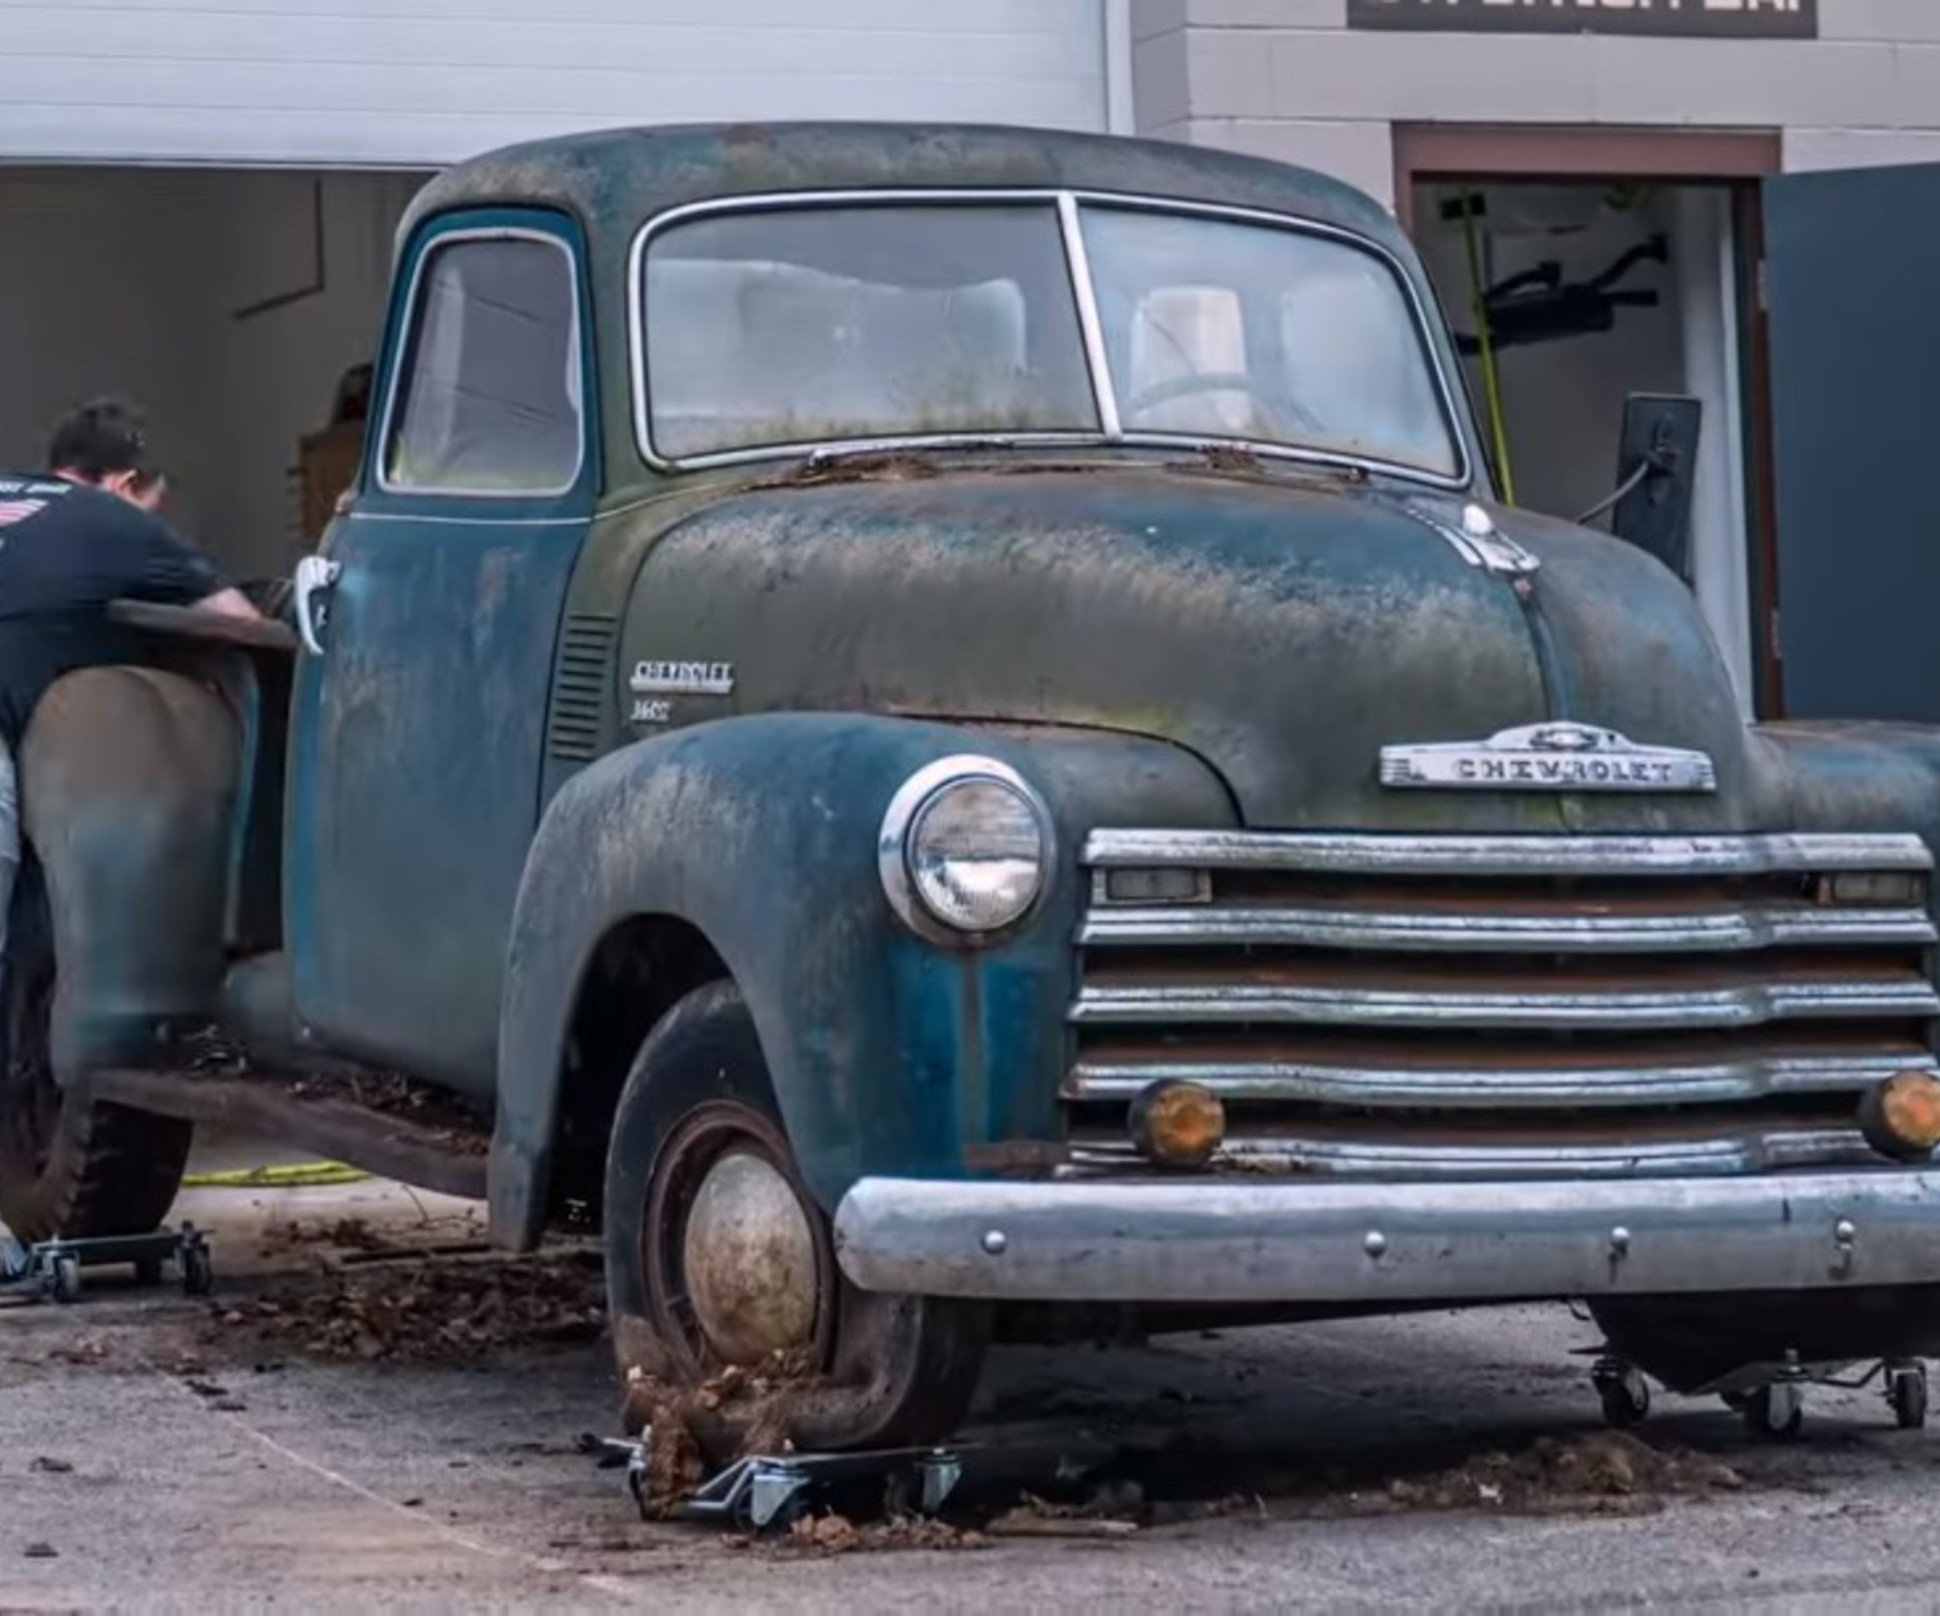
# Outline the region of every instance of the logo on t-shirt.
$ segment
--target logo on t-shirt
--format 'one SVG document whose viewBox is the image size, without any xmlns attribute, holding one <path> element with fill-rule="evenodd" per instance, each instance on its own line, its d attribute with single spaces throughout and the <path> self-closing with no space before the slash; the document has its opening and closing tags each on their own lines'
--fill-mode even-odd
<svg viewBox="0 0 1940 1616">
<path fill-rule="evenodd" d="M 45 510 L 52 500 L 65 497 L 74 485 L 63 480 L 0 478 L 0 528 L 17 525 Z"/>
</svg>

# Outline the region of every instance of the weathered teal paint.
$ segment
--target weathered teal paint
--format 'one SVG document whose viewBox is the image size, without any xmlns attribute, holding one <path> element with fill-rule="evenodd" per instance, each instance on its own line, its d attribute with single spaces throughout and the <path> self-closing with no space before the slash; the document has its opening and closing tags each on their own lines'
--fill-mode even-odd
<svg viewBox="0 0 1940 1616">
<path fill-rule="evenodd" d="M 596 411 L 588 422 L 582 470 L 568 493 L 541 498 L 390 492 L 378 485 L 371 446 L 350 513 L 333 525 L 325 549 L 344 569 L 331 601 L 325 657 L 304 658 L 297 682 L 286 886 L 296 1013 L 327 1045 L 489 1097 L 494 1085 L 503 952 L 519 878 L 538 813 L 549 694 L 561 613 L 601 485 Z M 548 209 L 493 209 L 446 213 L 413 232 L 398 271 L 398 304 L 424 257 L 450 236 L 514 229 L 545 234 L 567 247 L 588 306 L 582 235 L 570 217 Z M 383 359 L 380 404 L 389 396 L 408 334 L 395 310 Z M 590 321 L 581 319 L 582 362 L 595 373 Z"/>
<path fill-rule="evenodd" d="M 582 266 L 591 408 L 586 472 L 568 497 L 525 506 L 385 495 L 365 476 L 326 546 L 345 566 L 322 659 L 303 658 L 292 712 L 283 914 L 299 1009 L 328 1045 L 496 1100 L 493 1229 L 511 1244 L 536 1241 L 548 1214 L 564 1049 L 587 964 L 610 929 L 638 917 L 678 918 L 704 936 L 744 989 L 805 1174 L 825 1204 L 867 1172 L 947 1178 L 995 1171 L 987 1147 L 1056 1138 L 1083 836 L 1108 826 L 1523 832 L 1916 831 L 1940 847 L 1940 733 L 1910 728 L 1745 727 L 1697 605 L 1659 564 L 1604 536 L 1495 506 L 1486 485 L 1443 494 L 1401 482 L 1136 449 L 935 453 L 891 476 L 854 466 L 804 478 L 782 465 L 663 478 L 643 465 L 635 444 L 628 359 L 627 253 L 640 227 L 667 208 L 718 196 L 893 186 L 1076 188 L 1254 207 L 1356 233 L 1388 250 L 1426 298 L 1420 266 L 1393 219 L 1364 195 L 1301 171 L 1206 149 L 1023 130 L 811 125 L 616 131 L 543 142 L 461 164 L 422 192 L 400 233 L 399 290 L 437 232 L 535 221 L 571 244 Z M 963 955 L 915 938 L 891 914 L 876 871 L 876 831 L 893 792 L 915 769 L 958 750 L 988 753 L 1034 780 L 1056 816 L 1059 863 L 1043 910 L 1001 947 Z M 1468 740 L 1549 717 L 1569 717 L 1712 755 L 1720 789 L 1710 798 L 1384 793 L 1376 764 L 1386 742 Z M 168 890 L 104 855 L 79 938 L 74 1024 L 121 1024 L 180 997 L 159 963 L 129 966 L 110 933 L 157 924 Z M 562 620 L 614 624 L 595 762 L 544 751 Z M 137 802 L 133 786 L 106 779 L 60 800 L 101 847 L 137 824 L 139 859 L 206 820 L 204 785 Z M 679 697 L 665 732 L 628 728 L 626 670 L 638 659 L 732 662 L 731 697 Z M 1440 532 L 1477 498 L 1542 565 L 1525 591 L 1468 564 Z M 395 305 L 382 351 L 381 399 L 403 337 Z M 1460 416 L 1471 463 L 1483 463 L 1472 421 Z"/>
<path fill-rule="evenodd" d="M 537 1236 L 564 1037 L 581 977 L 600 937 L 631 916 L 678 916 L 708 937 L 748 997 L 791 1137 L 812 1187 L 830 1206 L 858 1175 L 890 1166 L 947 1177 L 970 1171 L 965 1152 L 992 1137 L 991 1118 L 1020 1137 L 1052 1138 L 1079 891 L 1069 849 L 1081 826 L 1145 821 L 1212 828 L 1233 823 L 1228 797 L 1208 769 L 1164 743 L 1063 732 L 980 730 L 855 714 L 772 714 L 695 727 L 615 753 L 577 774 L 548 806 L 521 889 L 507 975 L 493 1198 L 494 1223 L 507 1238 Z M 1037 915 L 1000 949 L 966 960 L 917 939 L 890 911 L 876 870 L 876 832 L 894 791 L 919 767 L 966 750 L 1016 766 L 1047 795 L 1068 852 L 1054 889 Z M 966 1045 L 980 1049 L 974 1070 L 960 1062 Z"/>
<path fill-rule="evenodd" d="M 656 534 L 622 638 L 622 669 L 641 659 L 690 658 L 734 661 L 735 695 L 676 701 L 675 720 L 788 708 L 1073 724 L 1168 738 L 1214 763 L 1253 826 L 1562 830 L 1556 798 L 1476 794 L 1396 794 L 1378 786 L 1378 752 L 1385 742 L 1469 740 L 1558 716 L 1605 724 L 1656 744 L 1697 746 L 1718 756 L 1724 789 L 1712 800 L 1624 799 L 1587 810 L 1610 828 L 1724 829 L 1745 820 L 1744 733 L 1719 656 L 1694 605 L 1669 573 L 1640 553 L 1597 535 L 1500 512 L 1501 523 L 1543 559 L 1528 610 L 1505 581 L 1471 565 L 1422 516 L 1459 526 L 1461 503 L 1417 490 L 1329 484 L 1301 475 L 1215 476 L 1121 454 L 1114 463 L 1075 466 L 962 455 L 935 477 L 811 488 L 755 488 L 724 498 Z M 1542 613 L 1572 696 L 1566 710 L 1547 699 L 1528 611 Z"/>
</svg>

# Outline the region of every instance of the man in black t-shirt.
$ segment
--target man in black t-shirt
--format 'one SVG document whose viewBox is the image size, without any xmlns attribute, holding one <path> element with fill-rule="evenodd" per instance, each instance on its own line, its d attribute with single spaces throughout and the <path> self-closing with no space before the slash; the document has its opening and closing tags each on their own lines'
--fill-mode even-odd
<svg viewBox="0 0 1940 1616">
<path fill-rule="evenodd" d="M 14 757 L 37 702 L 55 680 L 82 667 L 141 661 L 137 637 L 108 618 L 106 607 L 117 598 L 200 607 L 247 619 L 260 616 L 240 592 L 224 585 L 207 559 L 180 539 L 154 511 L 162 485 L 161 475 L 147 465 L 145 432 L 139 412 L 115 400 L 82 405 L 59 424 L 50 443 L 47 472 L 0 475 L 0 961 L 4 961 L 6 926 L 20 853 L 18 795 Z"/>
</svg>

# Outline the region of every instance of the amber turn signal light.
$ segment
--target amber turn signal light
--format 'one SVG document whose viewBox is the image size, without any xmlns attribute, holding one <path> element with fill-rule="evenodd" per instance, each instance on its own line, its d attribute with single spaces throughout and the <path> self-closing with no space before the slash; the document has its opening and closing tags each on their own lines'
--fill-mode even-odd
<svg viewBox="0 0 1940 1616">
<path fill-rule="evenodd" d="M 1130 1136 L 1137 1149 L 1150 1160 L 1166 1166 L 1189 1167 L 1206 1165 L 1224 1142 L 1226 1123 L 1223 1104 L 1217 1094 L 1199 1084 L 1173 1079 L 1161 1079 L 1144 1088 L 1132 1102 L 1129 1119 Z"/>
<path fill-rule="evenodd" d="M 1916 1159 L 1929 1155 L 1940 1143 L 1940 1077 L 1929 1071 L 1911 1070 L 1899 1073 L 1866 1092 L 1860 1106 L 1860 1126 L 1870 1147 L 1882 1154 L 1901 1159 Z"/>
</svg>

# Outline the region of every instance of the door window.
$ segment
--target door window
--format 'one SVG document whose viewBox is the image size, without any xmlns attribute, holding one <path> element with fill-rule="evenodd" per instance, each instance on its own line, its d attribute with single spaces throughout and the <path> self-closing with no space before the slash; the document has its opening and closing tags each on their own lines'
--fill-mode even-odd
<svg viewBox="0 0 1940 1616">
<path fill-rule="evenodd" d="M 581 461 L 583 404 L 576 282 L 572 257 L 565 243 L 550 236 L 454 236 L 433 247 L 423 259 L 382 462 L 385 486 L 397 490 L 526 496 L 564 493 L 576 482 Z"/>
</svg>

